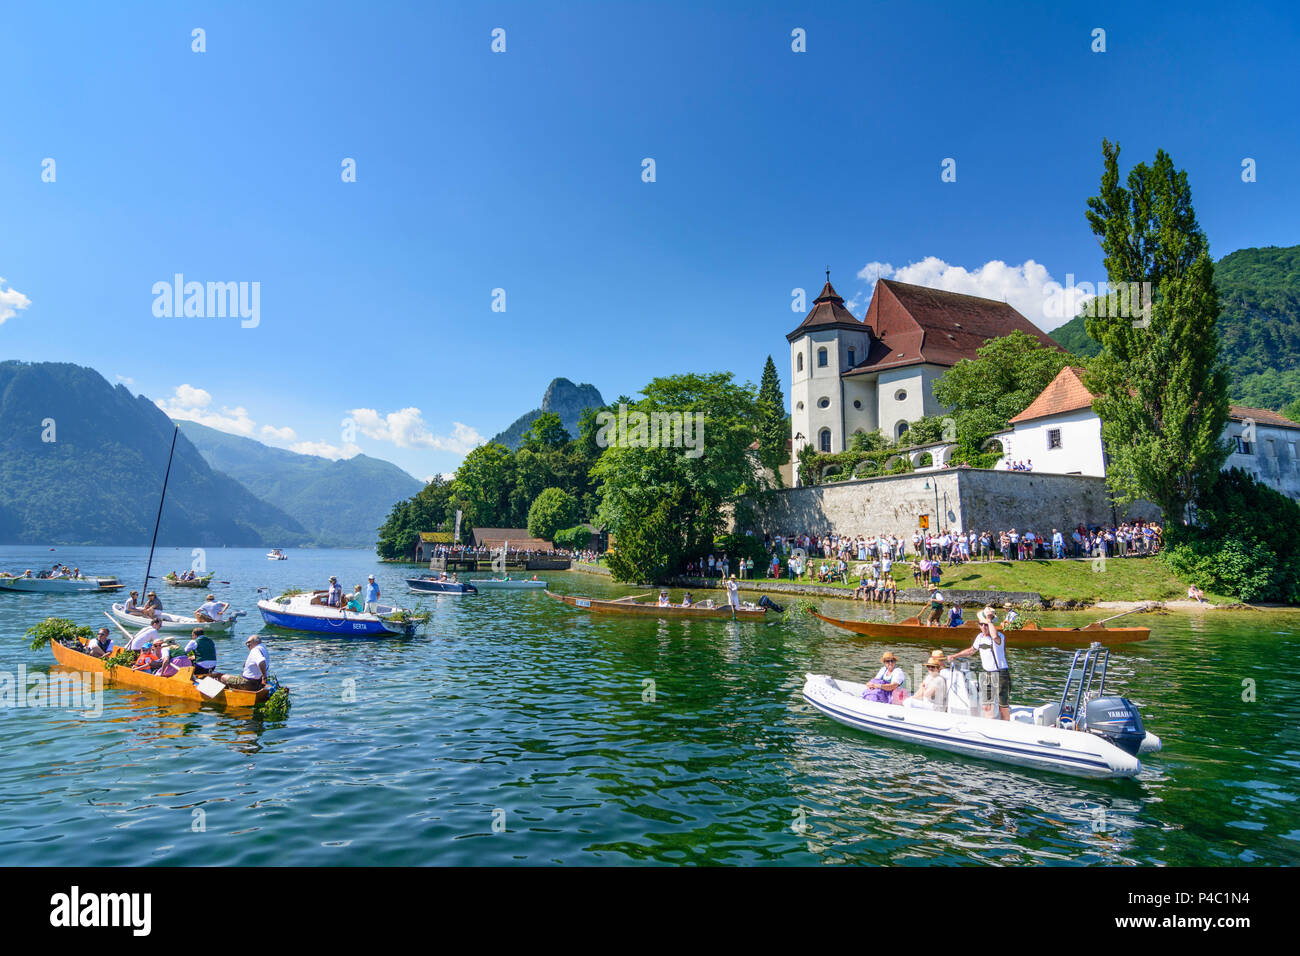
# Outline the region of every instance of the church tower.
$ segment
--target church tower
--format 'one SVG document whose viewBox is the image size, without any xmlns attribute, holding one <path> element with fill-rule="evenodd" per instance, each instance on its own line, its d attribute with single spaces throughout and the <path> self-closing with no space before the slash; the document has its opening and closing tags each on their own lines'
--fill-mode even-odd
<svg viewBox="0 0 1300 956">
<path fill-rule="evenodd" d="M 791 419 L 792 451 L 797 483 L 797 465 L 799 452 L 809 444 L 822 451 L 837 452 L 848 447 L 845 429 L 844 396 L 841 374 L 865 361 L 871 342 L 870 327 L 852 316 L 831 284 L 827 269 L 827 281 L 803 322 L 786 337 L 790 345 Z"/>
</svg>

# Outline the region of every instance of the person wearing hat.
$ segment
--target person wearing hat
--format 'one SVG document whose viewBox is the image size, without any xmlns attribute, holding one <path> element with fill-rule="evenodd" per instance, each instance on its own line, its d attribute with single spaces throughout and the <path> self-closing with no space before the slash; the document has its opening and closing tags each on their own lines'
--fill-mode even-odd
<svg viewBox="0 0 1300 956">
<path fill-rule="evenodd" d="M 726 583 L 728 595 L 728 604 L 734 609 L 739 609 L 740 604 L 737 579 L 735 574 L 732 573 Z"/>
<path fill-rule="evenodd" d="M 891 703 L 894 692 L 903 688 L 906 681 L 906 675 L 902 668 L 897 666 L 897 657 L 890 651 L 886 651 L 880 658 L 882 666 L 873 679 L 867 683 L 864 698 L 883 703 Z"/>
<path fill-rule="evenodd" d="M 994 609 L 987 605 L 977 616 L 979 631 L 972 646 L 948 657 L 948 661 L 979 654 L 985 679 L 981 681 L 981 697 L 985 695 L 984 687 L 988 687 L 986 701 L 991 701 L 996 694 L 999 711 L 999 719 L 1010 720 L 1009 698 L 1011 687 L 1010 673 L 1006 655 L 1006 637 L 996 626 L 997 621 Z M 986 710 L 991 709 L 991 705 L 985 703 Z"/>
<path fill-rule="evenodd" d="M 214 595 L 210 593 L 206 595 L 205 603 L 195 610 L 195 619 L 202 623 L 214 623 L 222 621 L 223 616 L 230 606 L 228 602 L 217 602 Z"/>
<path fill-rule="evenodd" d="M 925 675 L 913 701 L 928 704 L 932 709 L 942 711 L 947 708 L 947 683 L 940 674 L 946 663 L 946 655 L 940 650 L 933 650 L 924 665 Z"/>
<path fill-rule="evenodd" d="M 147 614 L 153 615 L 159 613 L 163 610 L 162 604 L 155 591 L 148 591 L 142 610 Z"/>
<path fill-rule="evenodd" d="M 329 584 L 325 602 L 327 606 L 337 608 L 341 606 L 342 602 L 342 590 L 335 575 L 331 575 L 329 579 Z"/>
<path fill-rule="evenodd" d="M 191 639 L 186 645 L 184 649 L 195 663 L 195 675 L 201 675 L 211 673 L 215 668 L 217 662 L 215 645 L 211 638 L 206 636 L 203 628 L 193 628 Z"/>
<path fill-rule="evenodd" d="M 365 601 L 364 610 L 368 613 L 377 613 L 377 605 L 380 595 L 380 589 L 376 582 L 373 574 L 368 575 L 368 582 L 365 589 Z"/>
<path fill-rule="evenodd" d="M 667 607 L 672 605 L 669 599 L 669 594 L 666 589 L 662 589 L 659 593 L 657 606 L 662 607 Z"/>
<path fill-rule="evenodd" d="M 693 607 L 693 598 L 691 592 L 688 591 L 684 594 L 682 606 L 685 607 Z"/>
<path fill-rule="evenodd" d="M 929 594 L 926 615 L 923 622 L 926 626 L 940 626 L 941 617 L 944 603 L 944 598 L 935 585 L 931 583 L 928 587 Z"/>
</svg>

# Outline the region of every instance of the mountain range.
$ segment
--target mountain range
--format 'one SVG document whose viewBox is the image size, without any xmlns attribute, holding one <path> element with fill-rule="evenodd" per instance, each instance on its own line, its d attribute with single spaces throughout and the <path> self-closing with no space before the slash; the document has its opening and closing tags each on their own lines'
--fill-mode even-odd
<svg viewBox="0 0 1300 956">
<path fill-rule="evenodd" d="M 274 448 L 192 422 L 174 422 L 149 399 L 109 383 L 96 371 L 68 363 L 0 363 L 0 543 L 64 545 L 147 545 L 151 538 L 175 425 L 180 424 L 158 536 L 158 545 L 192 547 L 251 546 L 372 548 L 377 531 L 394 503 L 417 493 L 424 484 L 392 464 L 363 455 L 336 461 Z"/>
<path fill-rule="evenodd" d="M 1231 373 L 1231 400 L 1244 405 L 1279 410 L 1300 400 L 1300 246 L 1238 249 L 1215 263 L 1214 278 L 1222 308 L 1217 323 L 1221 341 L 1221 354 Z M 1080 315 L 1049 333 L 1057 343 L 1080 357 L 1092 357 L 1101 347 L 1087 333 Z"/>
<path fill-rule="evenodd" d="M 603 407 L 605 403 L 598 389 L 590 384 L 575 385 L 572 381 L 562 377 L 553 379 L 544 393 L 541 407 L 530 411 L 521 416 L 505 430 L 492 438 L 490 442 L 501 444 L 515 451 L 521 446 L 523 434 L 543 412 L 552 412 L 558 415 L 571 438 L 578 437 L 578 426 L 582 413 L 588 408 Z"/>
</svg>

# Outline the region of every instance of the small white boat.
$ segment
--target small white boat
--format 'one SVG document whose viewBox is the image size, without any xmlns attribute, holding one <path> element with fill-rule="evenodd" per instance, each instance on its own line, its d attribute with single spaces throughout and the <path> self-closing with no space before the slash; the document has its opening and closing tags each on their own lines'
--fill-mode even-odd
<svg viewBox="0 0 1300 956">
<path fill-rule="evenodd" d="M 268 560 L 287 560 L 287 555 L 283 553 L 280 549 L 272 549 L 266 556 Z"/>
<path fill-rule="evenodd" d="M 77 593 L 120 590 L 123 586 L 116 577 L 103 575 L 81 575 L 77 577 L 33 577 L 0 573 L 0 590 L 42 593 Z"/>
<path fill-rule="evenodd" d="M 547 589 L 547 582 L 543 580 L 517 579 L 505 578 L 506 579 L 492 578 L 488 579 L 475 579 L 471 582 L 479 589 Z"/>
<path fill-rule="evenodd" d="M 222 620 L 200 622 L 196 618 L 167 612 L 160 612 L 162 623 L 159 630 L 165 633 L 181 633 L 188 634 L 195 628 L 202 627 L 207 634 L 225 634 L 230 632 L 236 620 L 247 612 L 241 611 L 229 611 Z M 116 603 L 111 606 L 110 615 L 122 624 L 139 629 L 149 625 L 149 618 L 136 614 L 129 614 L 124 609 L 124 603 Z"/>
<path fill-rule="evenodd" d="M 392 635 L 410 636 L 427 621 L 427 615 L 420 615 L 404 609 L 386 605 L 376 605 L 377 613 L 355 612 L 323 604 L 327 591 L 304 592 L 282 595 L 272 600 L 266 588 L 259 588 L 258 608 L 266 624 L 291 630 L 347 637 L 358 637 Z"/>
<path fill-rule="evenodd" d="M 1093 778 L 1135 777 L 1141 770 L 1139 754 L 1160 751 L 1161 740 L 1145 730 L 1138 709 L 1126 697 L 1104 696 L 1104 681 L 1109 652 L 1096 643 L 1089 649 L 1076 652 L 1061 700 L 1036 707 L 1012 706 L 1010 722 L 983 716 L 967 666 L 940 672 L 948 687 L 947 706 L 941 710 L 910 698 L 899 704 L 864 699 L 865 684 L 807 673 L 803 696 L 813 707 L 842 724 L 888 738 L 993 761 Z M 1101 679 L 1095 694 L 1091 687 L 1096 677 Z"/>
</svg>

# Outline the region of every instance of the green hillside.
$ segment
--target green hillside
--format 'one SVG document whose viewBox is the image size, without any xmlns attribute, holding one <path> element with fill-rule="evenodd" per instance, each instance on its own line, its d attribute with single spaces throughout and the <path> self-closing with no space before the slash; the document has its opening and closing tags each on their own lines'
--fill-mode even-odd
<svg viewBox="0 0 1300 956">
<path fill-rule="evenodd" d="M 1300 400 L 1300 246 L 1241 249 L 1226 256 L 1215 265 L 1215 279 L 1222 309 L 1218 322 L 1224 358 L 1232 374 L 1231 400 L 1244 405 L 1279 409 Z M 1081 315 L 1050 333 L 1052 338 L 1067 350 L 1084 357 L 1095 355 L 1100 347 L 1087 335 Z"/>
<path fill-rule="evenodd" d="M 391 463 L 362 455 L 337 461 L 270 447 L 251 439 L 224 433 L 194 422 L 181 421 L 181 429 L 213 468 L 233 477 L 259 498 L 286 512 L 306 529 L 318 546 L 373 548 L 376 533 L 395 503 L 419 493 L 424 484 Z"/>
<path fill-rule="evenodd" d="M 0 361 L 0 543 L 66 545 L 149 545 L 173 431 L 171 420 L 147 398 L 110 384 L 94 370 L 63 363 L 25 363 Z M 159 535 L 159 545 L 193 547 L 301 545 L 309 539 L 302 526 L 283 511 L 262 501 L 228 475 L 213 470 L 183 434 L 177 444 Z M 52 419 L 54 442 L 42 441 Z"/>
</svg>

